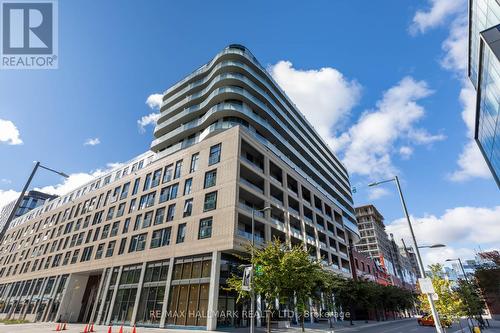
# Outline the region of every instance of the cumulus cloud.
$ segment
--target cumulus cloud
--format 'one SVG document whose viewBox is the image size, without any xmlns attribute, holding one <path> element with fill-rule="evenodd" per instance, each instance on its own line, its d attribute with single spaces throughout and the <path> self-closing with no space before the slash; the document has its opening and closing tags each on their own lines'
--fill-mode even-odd
<svg viewBox="0 0 500 333">
<path fill-rule="evenodd" d="M 463 182 L 475 178 L 489 179 L 493 177 L 475 141 L 471 140 L 465 145 L 463 150 L 460 154 L 457 163 L 458 169 L 453 172 L 449 177 L 450 180 L 458 182 Z"/>
<path fill-rule="evenodd" d="M 89 182 L 98 177 L 102 176 L 113 169 L 117 168 L 123 165 L 122 163 L 108 163 L 105 168 L 92 171 L 88 173 L 84 172 L 76 173 L 69 174 L 69 178 L 64 178 L 63 182 L 58 184 L 45 186 L 40 188 L 35 189 L 49 194 L 59 195 L 60 196 L 68 193 L 76 188 L 85 184 Z"/>
<path fill-rule="evenodd" d="M 372 187 L 374 188 L 370 188 L 368 192 L 368 199 L 371 200 L 377 200 L 389 194 L 390 193 L 386 188 L 380 187 Z"/>
<path fill-rule="evenodd" d="M 0 119 L 0 143 L 6 143 L 10 145 L 19 145 L 23 143 L 23 142 L 20 137 L 20 133 L 19 131 L 13 122 L 8 120 Z"/>
<path fill-rule="evenodd" d="M 101 143 L 99 138 L 95 137 L 97 138 L 88 138 L 84 143 L 84 145 L 94 146 L 99 144 Z"/>
<path fill-rule="evenodd" d="M 311 123 L 322 137 L 331 145 L 334 140 L 335 133 L 346 119 L 349 115 L 352 109 L 359 101 L 361 93 L 361 86 L 357 81 L 346 78 L 341 72 L 334 68 L 330 67 L 326 67 L 319 69 L 312 69 L 306 70 L 294 68 L 292 63 L 288 61 L 280 61 L 268 69 L 273 77 Z"/>
<path fill-rule="evenodd" d="M 425 81 L 417 81 L 411 77 L 406 77 L 384 93 L 382 99 L 377 102 L 375 109 L 366 111 L 352 127 L 335 141 L 337 149 L 342 151 L 344 156 L 343 161 L 350 172 L 375 178 L 392 176 L 397 172 L 392 162 L 391 154 L 397 150 L 395 146 L 399 139 L 406 139 L 415 144 L 428 144 L 445 139 L 443 135 L 431 135 L 424 129 L 415 126 L 425 115 L 425 109 L 417 102 L 433 93 Z"/>
<path fill-rule="evenodd" d="M 408 146 L 403 146 L 399 148 L 399 153 L 401 157 L 401 158 L 405 159 L 409 159 L 413 153 L 413 148 Z"/>
<path fill-rule="evenodd" d="M 155 126 L 157 121 L 160 116 L 159 110 L 161 106 L 162 102 L 163 95 L 156 93 L 148 96 L 148 97 L 145 103 L 152 109 L 156 111 L 149 114 L 141 117 L 137 122 L 140 132 L 143 133 L 145 132 L 147 126 L 151 125 Z"/>
<path fill-rule="evenodd" d="M 467 67 L 468 57 L 468 24 L 466 14 L 461 14 L 452 23 L 448 36 L 442 44 L 442 48 L 445 54 L 444 55 L 440 62 L 441 66 L 446 69 L 459 72 L 463 76 Z"/>
<path fill-rule="evenodd" d="M 20 194 L 21 193 L 10 189 L 8 190 L 0 190 L 0 211 L 6 205 L 15 200 L 19 197 Z"/>
<path fill-rule="evenodd" d="M 466 0 L 429 0 L 430 7 L 425 10 L 418 10 L 414 15 L 410 29 L 410 33 L 414 35 L 420 33 L 425 33 L 429 29 L 442 25 L 450 18 L 467 6 Z"/>
<path fill-rule="evenodd" d="M 426 263 L 433 262 L 442 262 L 448 257 L 458 257 L 456 256 L 469 257 L 472 255 L 471 244 L 483 247 L 497 247 L 500 242 L 500 206 L 496 206 L 491 208 L 483 207 L 457 207 L 446 210 L 442 216 L 428 215 L 421 217 L 411 217 L 412 222 L 417 240 L 421 245 L 428 244 L 442 243 L 448 246 L 445 248 L 426 251 L 427 259 Z M 407 224 L 406 219 L 402 218 L 394 221 L 386 226 L 387 233 L 394 233 L 396 239 L 404 238 L 406 242 L 411 239 Z"/>
</svg>

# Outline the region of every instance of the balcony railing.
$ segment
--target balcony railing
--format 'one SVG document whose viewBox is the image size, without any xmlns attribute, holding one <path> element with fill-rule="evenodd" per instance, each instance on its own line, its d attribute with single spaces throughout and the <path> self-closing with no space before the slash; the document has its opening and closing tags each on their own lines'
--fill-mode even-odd
<svg viewBox="0 0 500 333">
<path fill-rule="evenodd" d="M 309 235 L 306 235 L 306 240 L 311 243 L 315 244 L 315 238 Z"/>
<path fill-rule="evenodd" d="M 283 230 L 285 230 L 285 226 L 284 222 L 281 221 L 275 218 L 271 218 L 271 220 L 274 224 L 278 226 L 278 229 Z"/>
<path fill-rule="evenodd" d="M 263 194 L 264 192 L 264 190 L 259 187 L 258 186 L 243 178 L 240 178 L 240 182 L 249 187 L 257 191 L 258 192 Z"/>
<path fill-rule="evenodd" d="M 249 206 L 244 203 L 240 202 L 239 205 L 239 207 L 251 213 L 254 209 L 253 207 Z M 256 210 L 254 212 L 254 216 L 257 217 L 264 218 L 264 212 Z"/>
<path fill-rule="evenodd" d="M 249 232 L 243 231 L 245 230 L 238 229 L 238 235 L 251 241 L 252 239 L 252 234 Z M 263 243 L 265 242 L 264 238 L 259 235 L 260 234 L 255 233 L 254 236 L 255 243 L 256 242 Z"/>
<path fill-rule="evenodd" d="M 262 172 L 263 172 L 263 167 L 260 165 L 250 160 L 244 156 L 239 157 L 248 164 L 252 166 Z"/>
</svg>

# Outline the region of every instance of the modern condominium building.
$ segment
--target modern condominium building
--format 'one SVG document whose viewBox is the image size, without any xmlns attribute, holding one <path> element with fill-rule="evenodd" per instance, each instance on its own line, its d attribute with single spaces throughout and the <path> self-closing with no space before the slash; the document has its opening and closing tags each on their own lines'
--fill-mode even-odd
<svg viewBox="0 0 500 333">
<path fill-rule="evenodd" d="M 38 191 L 33 190 L 25 194 L 18 208 L 14 217 L 18 217 L 24 214 L 37 207 L 42 205 L 48 201 L 52 200 L 58 196 L 48 194 Z M 6 223 L 15 205 L 16 199 L 3 207 L 0 212 L 0 235 L 4 233 L 3 230 L 6 226 Z"/>
<path fill-rule="evenodd" d="M 394 269 L 395 269 L 393 257 L 392 245 L 385 230 L 384 218 L 374 205 L 364 205 L 366 206 L 355 207 L 361 239 L 356 245 L 357 251 L 366 254 L 378 262 L 381 266 L 385 268 L 387 273 L 392 275 L 396 275 Z"/>
<path fill-rule="evenodd" d="M 334 272 L 351 277 L 348 250 L 349 243 L 359 238 L 347 171 L 304 117 L 250 52 L 240 45 L 231 45 L 216 55 L 214 59 L 165 91 L 151 150 L 103 176 L 13 221 L 0 247 L 0 318 L 24 318 L 39 321 L 89 322 L 161 327 L 203 327 L 209 330 L 225 326 L 244 326 L 250 324 L 243 314 L 250 305 L 236 302 L 236 295 L 224 289 L 226 279 L 237 271 L 252 236 L 251 215 L 255 215 L 255 238 L 258 245 L 276 238 L 289 244 L 298 244 L 309 249 L 311 254 Z"/>
<path fill-rule="evenodd" d="M 474 137 L 499 187 L 500 187 L 500 78 L 500 4 L 498 0 L 469 0 L 469 40 L 468 73 L 469 77 L 477 92 L 476 97 L 476 108 Z"/>
</svg>

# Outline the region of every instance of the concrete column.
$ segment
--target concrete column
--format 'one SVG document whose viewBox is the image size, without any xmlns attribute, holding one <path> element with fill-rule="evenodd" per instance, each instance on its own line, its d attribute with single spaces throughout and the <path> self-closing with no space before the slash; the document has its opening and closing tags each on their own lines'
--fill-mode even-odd
<svg viewBox="0 0 500 333">
<path fill-rule="evenodd" d="M 144 262 L 141 269 L 140 279 L 139 279 L 134 306 L 131 318 L 131 324 L 129 325 L 133 326 L 135 324 L 136 320 L 137 313 L 141 295 L 144 278 L 146 270 L 147 264 L 148 263 Z"/>
<path fill-rule="evenodd" d="M 67 292 L 68 286 L 73 274 L 69 274 L 65 282 L 65 284 L 61 293 L 62 295 L 59 307 L 56 314 L 55 319 L 57 322 L 61 314 L 64 302 L 66 302 L 67 297 Z M 67 321 L 68 321 L 67 317 L 66 320 Z"/>
<path fill-rule="evenodd" d="M 110 285 L 111 279 L 113 272 L 113 267 L 110 267 L 107 275 L 106 278 L 105 286 L 103 290 L 101 298 L 101 303 L 98 312 L 96 320 L 96 324 L 100 324 L 102 319 L 105 303 L 106 298 Z"/>
<path fill-rule="evenodd" d="M 264 230 L 265 242 L 268 243 L 272 241 L 272 227 L 268 224 L 266 223 L 264 226 Z"/>
<path fill-rule="evenodd" d="M 160 322 L 159 328 L 165 328 L 166 317 L 168 309 L 168 302 L 171 283 L 172 279 L 172 275 L 174 266 L 174 258 L 170 258 L 169 265 L 169 267 L 167 275 L 167 280 L 165 285 L 165 289 L 163 303 Z"/>
<path fill-rule="evenodd" d="M 90 320 L 91 323 L 94 323 L 95 316 L 97 309 L 98 311 L 97 307 L 99 303 L 99 298 L 100 298 L 103 291 L 104 282 L 105 278 L 106 269 L 104 269 L 101 275 L 100 280 L 99 286 L 98 288 L 98 292 L 96 296 L 96 300 L 94 305 L 92 308 L 92 310 Z"/>
<path fill-rule="evenodd" d="M 209 295 L 207 317 L 207 330 L 212 331 L 216 329 L 217 323 L 218 298 L 219 292 L 220 266 L 221 256 L 221 252 L 217 251 L 213 251 L 212 255 L 211 268 L 211 272 L 209 290 Z"/>
<path fill-rule="evenodd" d="M 110 301 L 110 305 L 108 311 L 108 313 L 106 317 L 105 325 L 109 325 L 109 324 L 111 321 L 112 314 L 115 301 L 118 290 L 119 284 L 121 277 L 122 272 L 123 270 L 123 266 L 120 266 L 117 276 L 117 278 L 114 289 L 112 297 Z"/>
</svg>

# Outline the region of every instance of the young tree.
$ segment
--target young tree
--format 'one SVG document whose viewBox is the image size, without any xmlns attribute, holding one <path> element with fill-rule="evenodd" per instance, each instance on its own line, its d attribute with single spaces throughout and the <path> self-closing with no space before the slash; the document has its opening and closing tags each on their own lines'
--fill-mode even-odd
<svg viewBox="0 0 500 333">
<path fill-rule="evenodd" d="M 464 313 L 463 310 L 464 306 L 459 294 L 451 288 L 451 282 L 448 280 L 441 277 L 442 265 L 437 264 L 429 266 L 431 272 L 430 276 L 434 289 L 438 296 L 438 300 L 434 302 L 439 315 L 447 318 L 453 321 L 457 321 Z M 430 306 L 426 294 L 420 294 L 419 298 L 422 308 L 425 312 L 430 313 Z"/>
<path fill-rule="evenodd" d="M 463 312 L 469 317 L 473 317 L 481 314 L 485 306 L 483 299 L 482 299 L 479 287 L 475 280 L 467 281 L 461 278 L 458 282 L 458 286 L 456 289 L 462 301 L 463 308 Z"/>
</svg>

